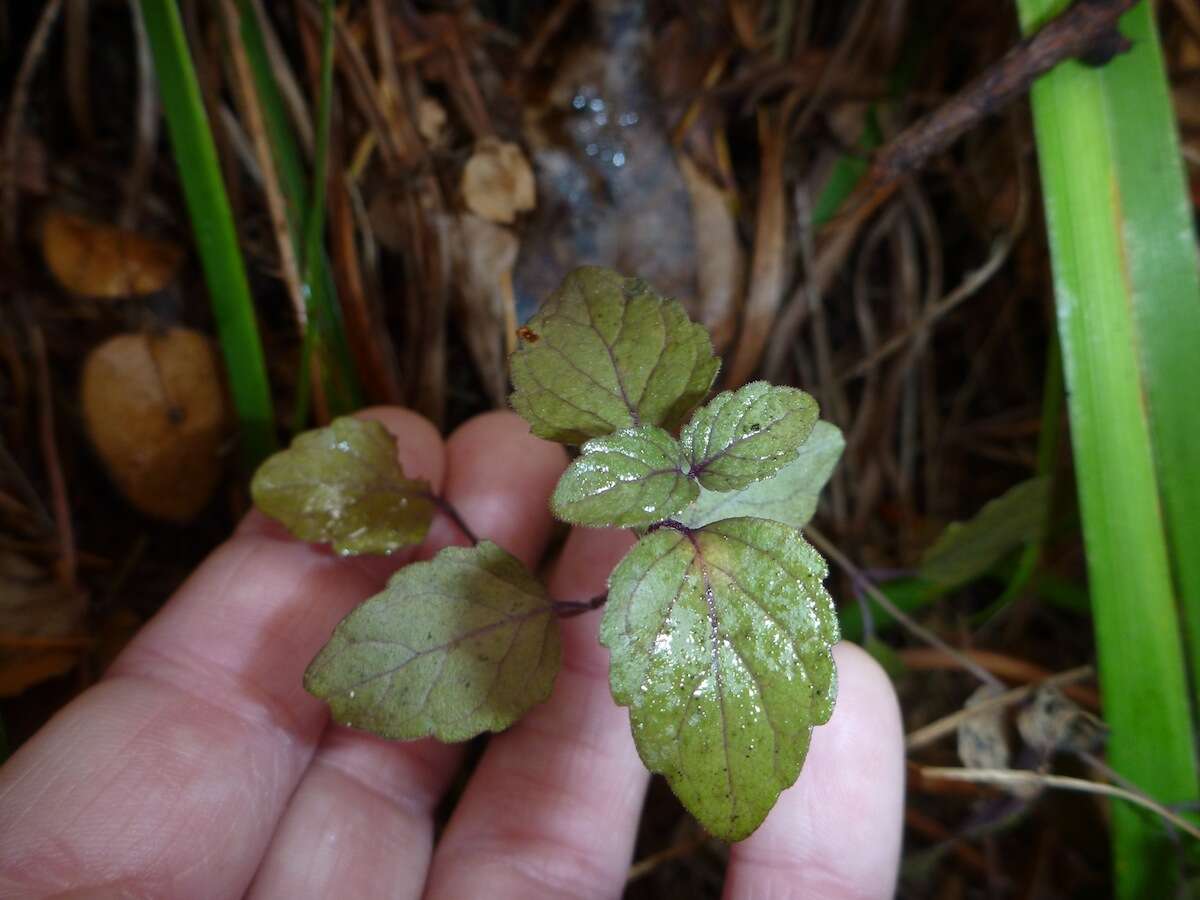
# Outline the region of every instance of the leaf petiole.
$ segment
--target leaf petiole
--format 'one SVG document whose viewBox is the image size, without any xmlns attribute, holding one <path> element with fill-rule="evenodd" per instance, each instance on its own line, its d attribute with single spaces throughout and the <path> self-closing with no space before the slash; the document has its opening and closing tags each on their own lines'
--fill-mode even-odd
<svg viewBox="0 0 1200 900">
<path fill-rule="evenodd" d="M 608 594 L 604 593 L 585 601 L 568 601 L 562 600 L 552 601 L 551 605 L 554 615 L 559 618 L 571 618 L 601 608 L 608 601 Z"/>
<path fill-rule="evenodd" d="M 428 500 L 434 504 L 469 541 L 473 545 L 480 544 L 480 539 L 465 521 L 456 508 L 444 497 L 430 491 L 425 494 Z"/>
</svg>

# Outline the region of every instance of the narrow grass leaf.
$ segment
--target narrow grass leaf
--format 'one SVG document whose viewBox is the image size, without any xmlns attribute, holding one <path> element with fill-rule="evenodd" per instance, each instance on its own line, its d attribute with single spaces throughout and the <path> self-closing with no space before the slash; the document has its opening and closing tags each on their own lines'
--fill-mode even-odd
<svg viewBox="0 0 1200 900">
<path fill-rule="evenodd" d="M 175 0 L 142 0 L 141 4 L 169 132 L 229 376 L 231 394 L 239 419 L 245 460 L 253 467 L 275 448 L 274 413 L 258 329 L 234 222 L 184 29 Z"/>
</svg>

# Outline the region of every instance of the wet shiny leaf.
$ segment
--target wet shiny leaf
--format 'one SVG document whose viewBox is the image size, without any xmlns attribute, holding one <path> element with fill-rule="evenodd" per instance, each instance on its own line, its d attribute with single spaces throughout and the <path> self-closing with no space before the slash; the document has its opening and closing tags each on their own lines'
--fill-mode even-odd
<svg viewBox="0 0 1200 900">
<path fill-rule="evenodd" d="M 698 484 L 686 474 L 687 464 L 678 442 L 663 429 L 651 425 L 622 430 L 606 437 L 595 438 L 584 444 L 581 456 L 573 462 L 560 479 L 551 500 L 552 511 L 561 520 L 582 525 L 631 527 L 650 524 L 672 516 L 697 498 Z"/>
<path fill-rule="evenodd" d="M 813 727 L 830 719 L 836 692 L 836 672 L 830 649 L 839 636 L 833 602 L 821 583 L 827 571 L 824 561 L 795 528 L 765 520 L 741 517 L 715 523 L 690 533 L 664 527 L 643 537 L 612 573 L 600 639 L 611 651 L 611 689 L 617 702 L 629 707 L 638 752 L 649 769 L 665 775 L 678 797 L 708 831 L 727 841 L 742 840 L 761 823 L 781 791 L 795 782 L 803 763 Z"/>
<path fill-rule="evenodd" d="M 658 294 L 640 278 L 625 278 L 611 270 L 595 267 L 576 268 L 520 332 L 522 342 L 510 360 L 514 388 L 512 407 L 526 419 L 537 436 L 574 445 L 633 425 L 657 425 L 672 431 L 706 395 L 720 366 L 704 327 L 690 322 L 679 303 Z"/>
<path fill-rule="evenodd" d="M 298 435 L 289 448 L 270 457 L 257 471 L 250 487 L 255 503 L 264 513 L 282 522 L 292 534 L 306 541 L 331 543 L 335 551 L 342 554 L 386 554 L 423 541 L 434 511 L 427 483 L 406 478 L 397 459 L 394 439 L 379 422 L 347 418 L 335 419 L 329 426 Z"/>
<path fill-rule="evenodd" d="M 685 525 L 697 527 L 722 519 L 740 516 L 752 516 L 769 519 L 800 528 L 807 524 L 815 512 L 820 492 L 831 476 L 844 448 L 844 439 L 839 429 L 830 423 L 822 420 L 817 422 L 809 438 L 800 446 L 797 457 L 769 478 L 753 483 L 738 491 L 718 492 L 701 488 L 699 496 L 694 504 L 675 517 Z"/>
<path fill-rule="evenodd" d="M 329 702 L 335 721 L 391 739 L 413 739 L 432 736 L 444 741 L 463 741 L 486 731 L 501 731 L 549 696 L 561 660 L 558 626 L 544 588 L 515 557 L 485 540 L 473 548 L 445 548 L 432 561 L 413 564 L 395 574 L 384 591 L 362 604 L 337 626 L 331 639 L 310 665 L 305 677 L 306 690 Z"/>
<path fill-rule="evenodd" d="M 815 426 L 819 412 L 816 401 L 809 394 L 794 388 L 773 386 L 765 382 L 752 382 L 737 390 L 719 394 L 697 412 L 681 432 L 680 441 L 689 458 L 692 472 L 706 489 L 717 491 L 732 491 L 769 477 L 793 460 Z"/>
</svg>

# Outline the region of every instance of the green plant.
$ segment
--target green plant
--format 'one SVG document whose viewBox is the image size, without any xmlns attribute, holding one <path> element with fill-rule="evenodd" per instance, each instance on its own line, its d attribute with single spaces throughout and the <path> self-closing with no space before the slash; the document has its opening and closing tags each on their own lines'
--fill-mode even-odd
<svg viewBox="0 0 1200 900">
<path fill-rule="evenodd" d="M 1191 381 L 1200 329 L 1200 294 L 1191 206 L 1183 175 L 1170 94 L 1150 4 L 1140 3 L 1122 17 L 1121 28 L 1132 47 L 1099 69 L 1070 60 L 1034 83 L 1032 100 L 1055 285 L 1057 313 L 1105 715 L 1112 730 L 1107 755 L 1113 770 L 1163 804 L 1194 804 L 1200 795 L 1192 710 L 1200 683 L 1200 487 L 1194 475 L 1200 463 L 1200 420 L 1195 417 Z M 1117 897 L 1169 896 L 1176 892 L 1177 847 L 1158 820 L 1120 804 L 1113 809 L 1113 851 Z M 1065 7 L 1064 0 L 1017 0 L 1022 26 L 1029 33 Z"/>
<path fill-rule="evenodd" d="M 822 585 L 827 565 L 800 533 L 842 449 L 841 433 L 818 419 L 817 403 L 803 391 L 756 382 L 706 400 L 720 366 L 705 330 L 643 282 L 598 267 L 576 270 L 524 328 L 512 359 L 513 405 L 538 436 L 581 448 L 554 490 L 550 508 L 568 524 L 631 527 L 640 539 L 611 574 L 607 596 L 556 602 L 518 560 L 488 540 L 443 550 L 433 560 L 408 566 L 342 622 L 306 672 L 306 688 L 328 702 L 337 721 L 389 738 L 459 740 L 507 727 L 550 694 L 561 657 L 556 618 L 605 606 L 600 639 L 611 651 L 610 686 L 617 702 L 629 707 L 635 741 L 647 768 L 665 775 L 680 799 L 714 835 L 736 841 L 751 833 L 801 770 L 813 727 L 830 719 L 837 688 L 831 648 L 839 637 L 833 602 Z M 328 542 L 340 553 L 385 553 L 421 542 L 442 499 L 401 472 L 391 438 L 378 423 L 345 418 L 300 437 L 261 467 L 252 486 L 256 504 L 306 540 Z"/>
<path fill-rule="evenodd" d="M 244 459 L 252 467 L 275 449 L 274 414 L 265 363 L 241 251 L 212 136 L 177 3 L 143 1 L 141 5 L 167 123 L 209 293 L 229 377 L 230 392 L 239 419 Z"/>
</svg>

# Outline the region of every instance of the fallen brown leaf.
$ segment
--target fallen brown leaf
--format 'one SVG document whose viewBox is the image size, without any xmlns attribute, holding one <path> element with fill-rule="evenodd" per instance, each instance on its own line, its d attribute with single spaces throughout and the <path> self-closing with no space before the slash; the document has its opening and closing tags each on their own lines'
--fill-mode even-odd
<svg viewBox="0 0 1200 900">
<path fill-rule="evenodd" d="M 150 294 L 163 289 L 174 279 L 184 257 L 183 250 L 176 244 L 91 220 L 62 210 L 50 210 L 43 219 L 41 241 L 43 257 L 49 270 L 63 288 L 77 296 L 116 299 Z"/>
<path fill-rule="evenodd" d="M 475 150 L 462 172 L 461 190 L 465 204 L 475 214 L 492 222 L 510 224 L 515 221 L 517 213 L 532 210 L 536 203 L 535 181 L 531 167 L 520 147 L 514 143 L 485 138 L 477 143 Z"/>
<path fill-rule="evenodd" d="M 728 195 L 685 156 L 679 158 L 680 168 L 690 195 L 695 238 L 700 321 L 711 331 L 715 351 L 723 353 L 735 336 L 740 305 L 740 293 L 744 275 L 745 261 Z"/>
<path fill-rule="evenodd" d="M 466 341 L 492 403 L 503 408 L 507 391 L 507 369 L 502 335 L 511 334 L 515 327 L 515 303 L 513 295 L 513 271 L 519 248 L 519 241 L 510 230 L 469 213 L 455 218 L 451 226 L 453 263 L 455 274 L 455 297 Z"/>
<path fill-rule="evenodd" d="M 218 451 L 225 436 L 226 408 L 217 359 L 209 339 L 199 332 L 174 328 L 160 335 L 135 333 L 118 335 L 92 351 L 85 362 L 80 397 L 88 434 L 118 487 L 135 507 L 150 516 L 171 521 L 186 522 L 204 507 L 220 478 L 223 464 Z"/>
<path fill-rule="evenodd" d="M 7 638 L 0 646 L 0 697 L 14 696 L 42 681 L 65 673 L 73 667 L 81 656 L 79 647 L 60 646 L 50 639 L 63 637 L 77 630 L 85 608 L 85 599 L 82 594 L 68 590 L 49 572 L 24 557 L 9 551 L 0 551 L 0 632 Z"/>
</svg>

